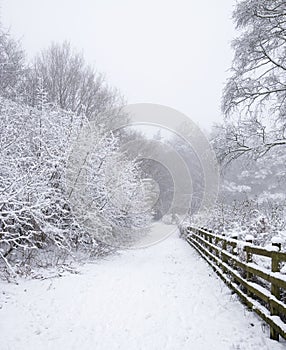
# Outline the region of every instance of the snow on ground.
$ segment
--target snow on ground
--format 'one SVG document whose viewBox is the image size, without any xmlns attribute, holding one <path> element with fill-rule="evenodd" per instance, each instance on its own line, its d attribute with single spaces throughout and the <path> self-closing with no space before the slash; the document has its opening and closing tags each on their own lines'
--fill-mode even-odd
<svg viewBox="0 0 286 350">
<path fill-rule="evenodd" d="M 43 280 L 21 280 L 20 285 L 1 283 L 0 310 L 0 350 L 42 350 L 50 349 L 111 350 L 116 349 L 133 350 L 184 350 L 216 350 L 233 349 L 276 350 L 285 348 L 285 342 L 278 343 L 269 339 L 269 331 L 263 327 L 263 323 L 255 314 L 248 311 L 236 298 L 199 255 L 184 241 L 176 233 L 159 244 L 143 249 L 125 251 L 121 254 L 80 267 L 80 274 L 70 274 L 63 277 Z M 165 226 L 166 230 L 170 230 L 170 226 Z"/>
</svg>

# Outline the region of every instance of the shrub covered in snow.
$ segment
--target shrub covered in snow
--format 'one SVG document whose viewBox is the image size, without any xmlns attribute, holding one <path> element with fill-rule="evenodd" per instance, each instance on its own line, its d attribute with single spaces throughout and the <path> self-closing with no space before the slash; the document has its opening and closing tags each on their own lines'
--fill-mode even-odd
<svg viewBox="0 0 286 350">
<path fill-rule="evenodd" d="M 273 236 L 281 237 L 282 241 L 283 241 L 282 246 L 286 247 L 286 208 L 284 203 L 280 204 L 280 205 L 275 202 L 268 201 L 267 205 L 264 203 L 260 204 L 254 200 L 246 200 L 244 201 L 235 201 L 229 204 L 222 202 L 217 202 L 216 206 L 210 211 L 199 216 L 194 216 L 189 219 L 190 223 L 199 227 L 203 226 L 208 228 L 215 232 L 229 236 L 233 234 L 237 235 L 241 239 L 245 240 L 247 236 L 252 235 L 255 243 L 259 245 L 264 246 L 270 243 Z"/>
<path fill-rule="evenodd" d="M 87 154 L 81 154 L 85 162 L 75 168 L 77 172 L 67 178 L 67 169 L 71 169 L 73 150 L 83 127 L 88 126 L 88 120 L 83 116 L 79 116 L 64 111 L 54 106 L 42 105 L 36 109 L 0 97 L 0 263 L 4 262 L 7 269 L 14 273 L 21 264 L 31 264 L 32 260 L 40 265 L 42 252 L 57 252 L 58 257 L 64 258 L 70 253 L 80 249 L 89 254 L 100 254 L 106 251 L 106 244 L 111 242 L 120 245 L 121 241 L 131 239 L 132 228 L 147 227 L 151 215 L 144 211 L 144 200 L 143 185 L 140 179 L 140 171 L 135 162 L 127 159 L 119 150 L 116 139 L 112 134 L 98 130 L 93 136 L 93 146 Z M 85 181 L 85 192 L 78 191 L 78 180 Z M 88 220 L 93 224 L 90 228 Z"/>
</svg>

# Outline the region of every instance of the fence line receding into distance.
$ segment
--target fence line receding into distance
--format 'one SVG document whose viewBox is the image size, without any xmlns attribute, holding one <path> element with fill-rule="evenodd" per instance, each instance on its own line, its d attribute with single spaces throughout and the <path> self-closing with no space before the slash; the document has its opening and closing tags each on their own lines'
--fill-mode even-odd
<svg viewBox="0 0 286 350">
<path fill-rule="evenodd" d="M 248 241 L 239 241 L 237 237 L 229 238 L 222 235 L 215 234 L 203 228 L 186 227 L 180 230 L 182 234 L 190 245 L 197 250 L 229 287 L 241 298 L 244 303 L 258 314 L 270 327 L 270 338 L 278 341 L 280 336 L 286 339 L 286 275 L 280 273 L 280 269 L 281 263 L 286 261 L 286 253 L 281 252 L 281 246 L 280 242 L 273 242 L 273 247 L 267 248 L 258 247 L 253 245 L 252 237 L 248 237 Z M 262 265 L 268 260 L 269 268 Z"/>
</svg>

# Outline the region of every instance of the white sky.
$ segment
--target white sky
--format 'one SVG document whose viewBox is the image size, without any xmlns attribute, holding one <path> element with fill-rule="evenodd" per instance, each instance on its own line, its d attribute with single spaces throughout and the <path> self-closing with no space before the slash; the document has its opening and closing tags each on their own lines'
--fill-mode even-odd
<svg viewBox="0 0 286 350">
<path fill-rule="evenodd" d="M 234 27 L 231 20 L 231 15 L 235 0 L 175 0 L 33 0 L 0 0 L 1 12 L 1 20 L 5 27 L 9 27 L 14 37 L 22 39 L 23 46 L 30 57 L 54 41 L 69 40 L 73 46 L 83 52 L 87 61 L 95 66 L 98 71 L 104 72 L 109 83 L 120 89 L 130 103 L 147 102 L 163 104 L 175 108 L 189 116 L 202 127 L 206 128 L 221 117 L 220 102 L 222 90 L 233 55 L 230 44 L 235 35 Z"/>
</svg>

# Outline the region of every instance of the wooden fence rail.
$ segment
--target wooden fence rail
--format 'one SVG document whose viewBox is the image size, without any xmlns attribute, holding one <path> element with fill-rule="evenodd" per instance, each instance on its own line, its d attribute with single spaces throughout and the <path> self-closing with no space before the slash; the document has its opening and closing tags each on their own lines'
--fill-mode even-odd
<svg viewBox="0 0 286 350">
<path fill-rule="evenodd" d="M 281 262 L 286 262 L 286 253 L 280 252 L 281 246 L 279 243 L 273 243 L 273 247 L 269 249 L 254 246 L 250 239 L 246 242 L 216 234 L 202 228 L 187 227 L 183 233 L 188 243 L 197 250 L 231 289 L 236 292 L 246 305 L 256 312 L 270 327 L 270 338 L 278 341 L 280 336 L 286 339 L 286 276 L 280 273 Z M 256 257 L 266 257 L 269 261 L 269 269 L 259 265 L 259 259 Z"/>
</svg>

